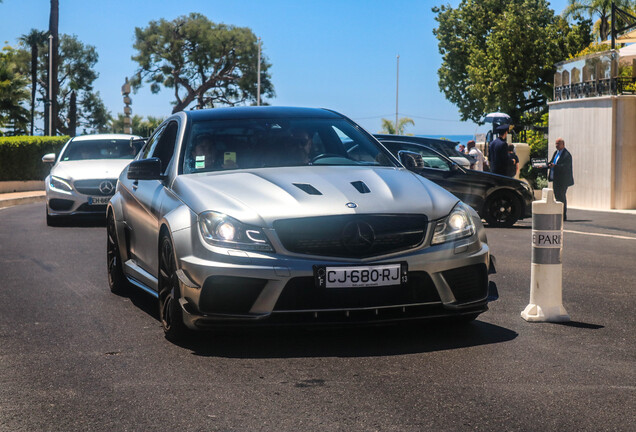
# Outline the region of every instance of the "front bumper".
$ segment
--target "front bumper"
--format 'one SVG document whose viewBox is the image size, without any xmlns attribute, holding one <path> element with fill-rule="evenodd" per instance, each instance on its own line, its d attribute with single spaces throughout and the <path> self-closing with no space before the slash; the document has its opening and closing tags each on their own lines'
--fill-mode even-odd
<svg viewBox="0 0 636 432">
<path fill-rule="evenodd" d="M 97 193 L 89 195 L 81 193 L 74 188 L 70 191 L 61 190 L 51 187 L 47 180 L 45 184 L 47 212 L 50 216 L 96 215 L 97 214 L 105 214 L 108 199 L 113 195 L 105 195 Z M 100 198 L 102 202 L 95 203 L 91 201 L 94 198 Z"/>
<path fill-rule="evenodd" d="M 329 260 L 322 257 L 263 255 L 246 252 L 211 253 L 206 248 L 181 257 L 178 274 L 182 296 L 180 300 L 186 325 L 196 330 L 220 325 L 271 324 L 331 324 L 388 322 L 478 314 L 488 310 L 487 301 L 494 299 L 493 292 L 494 284 L 488 282 L 488 274 L 491 269 L 490 253 L 487 245 L 474 235 L 469 238 L 434 246 L 428 246 L 406 253 L 394 254 L 377 259 L 353 260 Z M 354 288 L 320 288 L 315 285 L 314 266 L 387 264 L 397 262 L 407 262 L 409 282 L 401 286 Z M 176 245 L 192 241 L 195 236 L 189 229 L 173 233 Z"/>
</svg>

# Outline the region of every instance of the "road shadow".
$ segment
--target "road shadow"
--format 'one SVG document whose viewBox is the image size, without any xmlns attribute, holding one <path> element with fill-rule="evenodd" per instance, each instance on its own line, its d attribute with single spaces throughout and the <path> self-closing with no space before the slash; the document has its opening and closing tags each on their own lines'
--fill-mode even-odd
<svg viewBox="0 0 636 432">
<path fill-rule="evenodd" d="M 316 357 L 355 357 L 388 356 L 449 350 L 467 347 L 506 342 L 514 339 L 519 334 L 508 329 L 476 320 L 470 323 L 456 324 L 440 321 L 367 327 L 344 327 L 324 329 L 300 328 L 271 328 L 229 329 L 197 333 L 179 346 L 192 351 L 195 356 L 234 358 L 293 358 Z"/>
<path fill-rule="evenodd" d="M 53 221 L 49 228 L 83 228 L 106 227 L 106 220 L 104 215 L 100 215 L 96 216 L 92 215 L 77 215 L 73 217 L 68 217 L 61 219 Z"/>
<path fill-rule="evenodd" d="M 556 324 L 564 326 L 578 328 L 596 330 L 606 328 L 602 325 L 572 321 L 568 321 L 570 322 L 564 322 L 556 323 Z"/>
<path fill-rule="evenodd" d="M 113 293 L 116 295 L 123 298 L 128 298 L 132 304 L 154 319 L 160 321 L 159 312 L 156 298 L 136 287 L 132 286 L 124 293 Z"/>
</svg>

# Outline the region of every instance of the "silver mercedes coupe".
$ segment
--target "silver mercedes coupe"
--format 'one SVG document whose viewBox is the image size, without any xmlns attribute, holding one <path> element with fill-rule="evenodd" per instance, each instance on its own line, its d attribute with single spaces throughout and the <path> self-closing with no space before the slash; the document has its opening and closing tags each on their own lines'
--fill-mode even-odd
<svg viewBox="0 0 636 432">
<path fill-rule="evenodd" d="M 446 190 L 409 171 L 371 135 L 343 115 L 324 109 L 269 107 L 239 107 L 180 112 L 163 121 L 136 158 L 122 173 L 107 208 L 107 259 L 110 290 L 119 294 L 137 286 L 158 299 L 160 318 L 167 338 L 176 342 L 192 330 L 224 325 L 267 324 L 335 324 L 389 322 L 448 316 L 465 322 L 476 318 L 498 294 L 488 275 L 494 271 L 484 229 L 477 213 Z M 399 158 L 417 163 L 417 155 L 404 152 Z"/>
</svg>

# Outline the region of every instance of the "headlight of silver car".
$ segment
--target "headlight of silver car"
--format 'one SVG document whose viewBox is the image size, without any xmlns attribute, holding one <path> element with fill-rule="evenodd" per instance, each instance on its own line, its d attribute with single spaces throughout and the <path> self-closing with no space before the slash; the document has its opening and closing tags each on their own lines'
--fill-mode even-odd
<svg viewBox="0 0 636 432">
<path fill-rule="evenodd" d="M 69 183 L 65 180 L 61 178 L 53 176 L 51 176 L 50 179 L 50 184 L 49 182 L 50 187 L 58 190 L 65 191 L 69 192 L 73 190 Z"/>
<path fill-rule="evenodd" d="M 434 245 L 471 236 L 475 233 L 475 226 L 471 216 L 470 211 L 466 204 L 459 202 L 453 209 L 447 218 L 444 219 L 437 222 L 431 244 Z"/>
<path fill-rule="evenodd" d="M 200 214 L 198 218 L 198 223 L 200 231 L 205 241 L 212 245 L 229 248 L 246 250 L 267 251 L 274 251 L 264 234 L 259 228 L 248 226 L 233 218 L 221 213 L 212 211 L 208 211 Z"/>
</svg>

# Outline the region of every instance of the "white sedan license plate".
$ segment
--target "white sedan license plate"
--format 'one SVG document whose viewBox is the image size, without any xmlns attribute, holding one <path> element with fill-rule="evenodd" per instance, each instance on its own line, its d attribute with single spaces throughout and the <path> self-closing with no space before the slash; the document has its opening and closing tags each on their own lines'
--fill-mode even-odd
<svg viewBox="0 0 636 432">
<path fill-rule="evenodd" d="M 88 200 L 88 204 L 91 205 L 103 205 L 108 204 L 109 200 L 110 200 L 110 196 L 105 196 L 107 197 L 89 197 Z"/>
<path fill-rule="evenodd" d="M 406 283 L 407 281 L 408 268 L 406 263 L 394 263 L 394 264 L 340 267 L 322 266 L 315 268 L 316 283 L 319 287 L 330 288 L 346 288 L 369 287 L 399 285 Z"/>
</svg>

